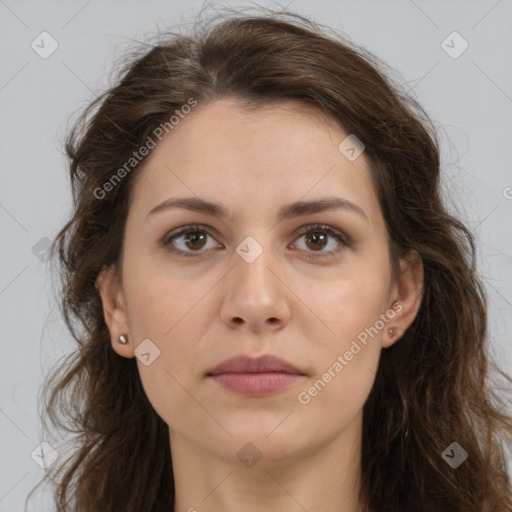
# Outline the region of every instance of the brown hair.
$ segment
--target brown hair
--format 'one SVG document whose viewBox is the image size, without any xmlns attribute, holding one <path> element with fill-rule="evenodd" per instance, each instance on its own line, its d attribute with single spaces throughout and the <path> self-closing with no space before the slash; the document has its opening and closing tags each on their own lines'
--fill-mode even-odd
<svg viewBox="0 0 512 512">
<path fill-rule="evenodd" d="M 101 199 L 97 193 L 170 116 L 193 98 L 201 105 L 221 97 L 233 97 L 252 108 L 291 98 L 313 105 L 337 120 L 349 132 L 363 141 L 388 229 L 393 254 L 402 255 L 411 249 L 417 250 L 424 264 L 424 293 L 419 313 L 400 341 L 382 352 L 375 384 L 364 406 L 361 503 L 365 511 L 473 512 L 512 511 L 512 491 L 502 443 L 512 435 L 512 418 L 503 411 L 504 400 L 492 389 L 491 378 L 501 375 L 509 384 L 512 380 L 489 359 L 485 294 L 475 269 L 475 248 L 471 232 L 447 211 L 441 200 L 439 143 L 431 120 L 415 100 L 390 79 L 391 71 L 372 54 L 336 33 L 286 10 L 255 15 L 235 13 L 226 19 L 214 17 L 197 24 L 192 35 L 168 34 L 148 50 L 137 50 L 124 66 L 118 83 L 92 102 L 75 124 L 66 143 L 74 201 L 72 216 L 56 237 L 53 248 L 61 267 L 63 317 L 79 346 L 47 380 L 45 390 L 49 391 L 45 412 L 55 427 L 76 434 L 70 458 L 51 470 L 58 510 L 116 511 L 133 512 L 156 510 L 158 505 L 171 509 L 174 502 L 173 475 L 167 425 L 156 413 L 143 391 L 135 360 L 120 357 L 112 349 L 95 280 L 104 265 L 118 267 L 132 180 L 147 158 L 124 175 Z M 456 469 L 450 467 L 440 454 L 455 441 L 466 450 L 469 459 Z"/>
</svg>

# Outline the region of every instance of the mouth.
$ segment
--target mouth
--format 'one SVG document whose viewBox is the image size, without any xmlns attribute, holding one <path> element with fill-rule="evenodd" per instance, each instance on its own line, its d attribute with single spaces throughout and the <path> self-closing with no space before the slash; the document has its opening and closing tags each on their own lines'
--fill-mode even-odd
<svg viewBox="0 0 512 512">
<path fill-rule="evenodd" d="M 206 376 L 228 391 L 244 396 L 263 396 L 277 393 L 291 386 L 304 378 L 306 374 L 290 363 L 275 356 L 268 355 L 257 358 L 246 356 L 239 356 L 226 360 L 209 371 Z"/>
</svg>

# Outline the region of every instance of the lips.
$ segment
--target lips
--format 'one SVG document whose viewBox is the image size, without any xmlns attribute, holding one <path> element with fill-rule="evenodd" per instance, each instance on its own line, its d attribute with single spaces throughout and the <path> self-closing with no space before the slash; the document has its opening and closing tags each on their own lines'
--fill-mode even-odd
<svg viewBox="0 0 512 512">
<path fill-rule="evenodd" d="M 248 356 L 239 356 L 226 360 L 215 367 L 206 374 L 208 378 L 225 390 L 240 396 L 249 397 L 263 397 L 276 394 L 300 382 L 307 375 L 290 363 L 275 356 L 267 355 L 257 358 L 252 358 Z"/>
<path fill-rule="evenodd" d="M 253 358 L 244 355 L 231 358 L 222 362 L 207 373 L 208 376 L 215 376 L 228 373 L 230 374 L 241 373 L 269 373 L 274 372 L 295 375 L 305 375 L 302 371 L 290 363 L 276 356 L 268 355 L 257 358 Z"/>
</svg>

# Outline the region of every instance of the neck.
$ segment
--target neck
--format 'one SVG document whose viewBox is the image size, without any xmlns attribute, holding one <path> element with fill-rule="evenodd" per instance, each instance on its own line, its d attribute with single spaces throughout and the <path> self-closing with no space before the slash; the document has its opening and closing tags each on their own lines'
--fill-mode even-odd
<svg viewBox="0 0 512 512">
<path fill-rule="evenodd" d="M 306 448 L 299 447 L 292 453 L 278 453 L 278 445 L 258 443 L 262 457 L 251 465 L 254 455 L 248 447 L 248 466 L 241 463 L 237 455 L 244 444 L 231 441 L 232 446 L 225 447 L 224 453 L 219 454 L 219 446 L 206 446 L 200 445 L 175 433 L 170 434 L 171 448 L 175 481 L 175 512 L 240 512 L 296 511 L 321 512 L 360 512 L 358 501 L 360 482 L 362 415 L 359 415 L 343 432 L 339 433 L 323 445 Z"/>
</svg>

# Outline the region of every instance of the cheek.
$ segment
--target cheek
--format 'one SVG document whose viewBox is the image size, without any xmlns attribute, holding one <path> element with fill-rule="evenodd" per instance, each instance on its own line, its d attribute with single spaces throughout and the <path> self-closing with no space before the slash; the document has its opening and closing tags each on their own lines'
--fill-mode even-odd
<svg viewBox="0 0 512 512">
<path fill-rule="evenodd" d="M 302 390 L 305 394 L 303 402 L 315 402 L 321 407 L 326 406 L 334 401 L 349 408 L 362 405 L 371 389 L 377 369 L 382 345 L 382 336 L 392 318 L 389 314 L 389 271 L 386 266 L 376 264 L 359 269 L 353 268 L 352 272 L 331 282 L 322 294 L 309 291 L 308 307 L 315 313 L 316 318 L 310 315 L 310 325 L 319 326 L 306 331 L 314 342 L 309 344 L 310 356 L 315 365 L 314 387 Z"/>
<path fill-rule="evenodd" d="M 185 390 L 190 388 L 190 383 L 203 369 L 204 351 L 201 341 L 212 322 L 212 305 L 208 298 L 208 292 L 218 280 L 214 276 L 194 279 L 176 276 L 169 272 L 160 272 L 156 269 L 138 274 L 135 267 L 132 272 L 126 266 L 126 278 L 124 284 L 127 298 L 127 311 L 130 330 L 133 334 L 136 353 L 140 354 L 143 340 L 150 340 L 149 348 L 151 364 L 145 365 L 142 357 L 137 357 L 137 364 L 142 384 L 148 398 L 159 415 L 164 418 L 172 417 L 171 411 L 184 410 L 190 407 L 191 399 Z"/>
<path fill-rule="evenodd" d="M 315 418 L 322 417 L 323 425 L 320 429 L 334 433 L 337 429 L 344 428 L 360 412 L 373 386 L 380 357 L 383 330 L 387 327 L 381 316 L 386 313 L 387 296 L 381 283 L 380 288 L 359 286 L 360 280 L 342 282 L 332 291 L 331 300 L 321 302 L 321 316 L 332 332 L 323 329 L 323 336 L 317 336 L 315 343 L 310 343 L 310 356 L 315 365 L 315 374 L 298 392 L 296 397 L 299 410 L 304 421 L 315 423 Z"/>
<path fill-rule="evenodd" d="M 390 292 L 390 272 L 386 266 L 374 261 L 372 265 L 358 267 L 354 265 L 328 281 L 323 282 L 321 286 L 314 284 L 304 287 L 300 294 L 308 299 L 304 302 L 324 327 L 320 339 L 324 339 L 332 348 L 340 349 L 367 329 L 373 326 L 386 311 L 389 306 Z M 379 321 L 380 331 L 382 327 Z"/>
<path fill-rule="evenodd" d="M 189 327 L 192 319 L 194 326 L 204 315 L 204 307 L 207 302 L 205 297 L 208 291 L 215 283 L 215 276 L 189 277 L 171 268 L 159 268 L 154 265 L 148 264 L 148 268 L 138 268 L 134 265 L 133 270 L 126 268 L 125 290 L 128 298 L 127 311 L 130 326 L 140 339 L 153 337 L 163 343 L 175 338 L 185 324 Z"/>
</svg>

